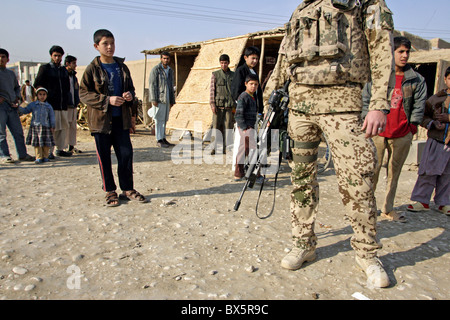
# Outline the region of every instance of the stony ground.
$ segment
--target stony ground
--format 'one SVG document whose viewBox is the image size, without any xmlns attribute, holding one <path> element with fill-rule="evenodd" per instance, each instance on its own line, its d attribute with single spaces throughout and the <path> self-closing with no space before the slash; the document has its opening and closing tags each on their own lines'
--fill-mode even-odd
<svg viewBox="0 0 450 320">
<path fill-rule="evenodd" d="M 133 138 L 135 153 L 135 188 L 151 200 L 149 204 L 125 203 L 116 208 L 105 207 L 93 140 L 87 132 L 80 131 L 78 147 L 85 152 L 68 159 L 60 158 L 48 164 L 21 163 L 0 166 L 0 299 L 148 299 L 199 300 L 353 300 L 356 292 L 369 299 L 413 300 L 450 299 L 450 281 L 448 274 L 450 241 L 449 218 L 435 210 L 425 213 L 407 213 L 408 222 L 404 224 L 379 220 L 379 237 L 384 245 L 380 255 L 393 284 L 387 290 L 367 287 L 365 275 L 354 266 L 354 255 L 349 242 L 352 232 L 344 217 L 344 208 L 339 197 L 333 168 L 320 176 L 321 200 L 317 228 L 319 239 L 318 260 L 297 271 L 288 271 L 280 268 L 280 261 L 290 248 L 289 192 L 290 188 L 289 169 L 285 162 L 277 184 L 276 207 L 273 216 L 265 220 L 258 219 L 254 213 L 258 190 L 248 190 L 238 213 L 232 210 L 244 184 L 232 180 L 231 165 L 220 155 L 221 163 L 201 164 L 201 154 L 185 154 L 182 164 L 174 164 L 171 149 L 157 149 L 154 137 L 141 127 Z M 404 212 L 417 176 L 417 168 L 402 173 L 396 204 Z M 260 203 L 261 214 L 269 213 L 273 200 L 270 181 Z M 384 186 L 381 182 L 377 195 L 382 196 Z"/>
</svg>

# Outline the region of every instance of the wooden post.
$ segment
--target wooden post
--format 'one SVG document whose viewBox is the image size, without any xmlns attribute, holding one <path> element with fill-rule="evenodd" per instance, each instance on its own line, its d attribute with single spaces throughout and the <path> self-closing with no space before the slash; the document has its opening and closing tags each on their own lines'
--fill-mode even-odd
<svg viewBox="0 0 450 320">
<path fill-rule="evenodd" d="M 175 59 L 175 81 L 176 91 L 176 95 L 178 95 L 178 89 L 179 91 L 178 83 L 178 79 L 179 75 L 178 74 L 178 57 L 177 52 L 174 53 Z"/>
<path fill-rule="evenodd" d="M 144 70 L 143 91 L 142 99 L 144 102 L 145 94 L 146 80 L 147 64 L 147 54 L 145 54 Z"/>
<path fill-rule="evenodd" d="M 263 69 L 264 65 L 265 51 L 265 38 L 262 38 L 261 53 L 260 60 L 259 75 L 260 79 L 260 83 L 262 83 L 263 79 Z"/>
</svg>

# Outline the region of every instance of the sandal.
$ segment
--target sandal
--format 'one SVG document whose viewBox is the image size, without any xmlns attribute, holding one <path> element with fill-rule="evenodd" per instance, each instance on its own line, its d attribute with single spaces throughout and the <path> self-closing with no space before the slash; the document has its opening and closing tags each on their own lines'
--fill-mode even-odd
<svg viewBox="0 0 450 320">
<path fill-rule="evenodd" d="M 407 208 L 407 210 L 413 212 L 428 211 L 430 210 L 429 205 L 424 203 L 418 202 L 413 203 L 415 204 L 410 204 Z"/>
<path fill-rule="evenodd" d="M 447 206 L 441 206 L 439 207 L 439 211 L 448 216 L 450 216 L 450 205 L 445 205 Z"/>
<path fill-rule="evenodd" d="M 401 213 L 394 211 L 392 211 L 388 213 L 381 213 L 381 217 L 382 217 L 388 220 L 393 221 L 404 223 L 408 221 L 407 220 L 405 216 Z"/>
<path fill-rule="evenodd" d="M 16 162 L 10 157 L 4 157 L 6 158 L 1 158 L 1 163 L 4 164 L 13 164 Z"/>
<path fill-rule="evenodd" d="M 120 205 L 118 196 L 116 192 L 114 191 L 110 191 L 112 192 L 107 192 L 106 197 L 106 206 L 109 207 L 116 207 Z"/>
<path fill-rule="evenodd" d="M 123 191 L 123 192 L 120 196 L 120 198 L 127 200 L 135 201 L 139 203 L 148 203 L 149 201 L 145 197 L 135 190 L 130 190 L 132 191 Z"/>
</svg>

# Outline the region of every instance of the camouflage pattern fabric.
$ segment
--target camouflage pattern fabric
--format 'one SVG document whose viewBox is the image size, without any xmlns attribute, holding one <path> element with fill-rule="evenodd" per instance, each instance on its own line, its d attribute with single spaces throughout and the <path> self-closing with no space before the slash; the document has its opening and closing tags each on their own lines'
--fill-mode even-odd
<svg viewBox="0 0 450 320">
<path fill-rule="evenodd" d="M 333 8 L 332 0 L 313 0 L 303 2 L 296 10 L 288 24 L 286 35 L 282 42 L 277 63 L 265 91 L 265 102 L 273 90 L 281 87 L 290 78 L 292 82 L 289 88 L 290 97 L 289 134 L 299 147 L 293 149 L 294 159 L 291 163 L 293 188 L 291 196 L 292 230 L 294 246 L 301 248 L 315 248 L 317 243 L 314 227 L 319 200 L 319 186 L 317 180 L 317 165 L 314 159 L 317 149 L 305 147 L 320 140 L 322 132 L 326 133 L 330 146 L 343 203 L 349 209 L 347 214 L 354 231 L 351 243 L 358 256 L 365 258 L 375 257 L 381 247 L 376 238 L 376 206 L 373 188 L 373 174 L 376 162 L 376 152 L 372 140 L 367 140 L 362 130 L 362 88 L 370 78 L 375 85 L 369 110 L 389 110 L 388 84 L 395 79 L 393 65 L 393 23 L 392 14 L 383 0 L 358 0 L 350 10 L 344 11 Z M 322 210 L 329 210 L 325 203 Z"/>
<path fill-rule="evenodd" d="M 395 82 L 395 75 L 393 67 L 393 25 L 392 14 L 383 0 L 360 1 L 361 5 L 351 11 L 361 17 L 351 22 L 345 15 L 338 21 L 345 21 L 353 27 L 344 28 L 352 30 L 337 38 L 353 39 L 343 47 L 335 45 L 339 48 L 347 48 L 345 52 L 338 52 L 335 56 L 319 55 L 320 45 L 315 49 L 316 55 L 309 58 L 305 57 L 299 58 L 288 48 L 301 39 L 287 34 L 282 42 L 276 66 L 266 87 L 264 101 L 268 100 L 272 91 L 281 87 L 290 78 L 292 82 L 289 89 L 294 101 L 289 107 L 313 114 L 336 113 L 361 110 L 360 92 L 365 84 L 371 79 L 373 83 L 373 90 L 369 111 L 376 110 L 390 110 L 388 99 L 388 85 Z M 342 94 L 343 99 L 338 100 L 338 105 L 330 107 L 327 103 L 318 102 L 314 99 L 309 97 L 307 90 L 318 86 L 327 86 L 360 87 L 359 89 L 351 90 L 350 95 Z M 331 0 L 309 1 L 307 9 L 321 12 L 320 5 L 331 6 Z M 305 4 L 301 4 L 295 12 L 291 21 L 301 20 L 301 9 Z M 335 87 L 327 91 L 341 90 Z M 319 100 L 330 98 L 327 96 L 322 96 Z M 303 47 L 302 52 L 311 50 Z"/>
<path fill-rule="evenodd" d="M 361 258 L 372 258 L 381 247 L 376 238 L 376 222 L 377 216 L 375 199 L 373 189 L 373 178 L 376 160 L 376 149 L 371 139 L 365 139 L 365 134 L 361 130 L 361 118 L 360 113 L 354 113 L 319 115 L 308 115 L 291 110 L 289 116 L 289 123 L 288 132 L 292 139 L 303 144 L 319 141 L 323 131 L 327 137 L 332 155 L 338 181 L 339 189 L 343 202 L 347 209 L 347 215 L 355 232 L 351 241 L 352 246 Z M 317 242 L 317 238 L 314 232 L 314 224 L 319 202 L 319 185 L 317 181 L 317 162 L 290 161 L 292 172 L 291 178 L 293 186 L 291 198 L 292 232 L 294 246 L 306 249 L 315 249 Z M 299 158 L 307 158 L 317 154 L 318 149 L 303 149 L 293 148 L 294 159 Z M 321 210 L 331 210 L 324 203 Z"/>
</svg>

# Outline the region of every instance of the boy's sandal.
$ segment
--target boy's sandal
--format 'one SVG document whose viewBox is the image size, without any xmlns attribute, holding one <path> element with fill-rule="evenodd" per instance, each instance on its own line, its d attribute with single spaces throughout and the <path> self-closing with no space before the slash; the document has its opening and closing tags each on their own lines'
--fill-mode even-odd
<svg viewBox="0 0 450 320">
<path fill-rule="evenodd" d="M 7 157 L 7 158 L 2 159 L 2 163 L 9 164 L 13 164 L 15 163 L 15 159 L 14 161 L 11 157 Z"/>
<path fill-rule="evenodd" d="M 430 209 L 431 208 L 424 206 L 426 205 L 420 202 L 416 202 L 412 204 L 410 204 L 407 208 L 407 210 L 413 212 L 425 211 L 429 211 Z"/>
<path fill-rule="evenodd" d="M 401 213 L 394 211 L 392 211 L 388 213 L 381 213 L 381 217 L 382 217 L 388 220 L 393 221 L 404 223 L 408 221 L 407 220 L 405 216 Z"/>
<path fill-rule="evenodd" d="M 447 206 L 443 206 L 439 207 L 439 211 L 448 216 L 450 216 L 450 205 L 445 205 Z"/>
<path fill-rule="evenodd" d="M 119 198 L 116 192 L 114 191 L 110 191 L 112 192 L 107 192 L 106 197 L 106 206 L 109 207 L 116 207 L 120 205 L 119 200 Z"/>
<path fill-rule="evenodd" d="M 135 201 L 139 203 L 147 203 L 148 201 L 145 197 L 135 190 L 130 190 L 132 191 L 123 191 L 123 193 L 119 197 L 127 200 Z"/>
</svg>

